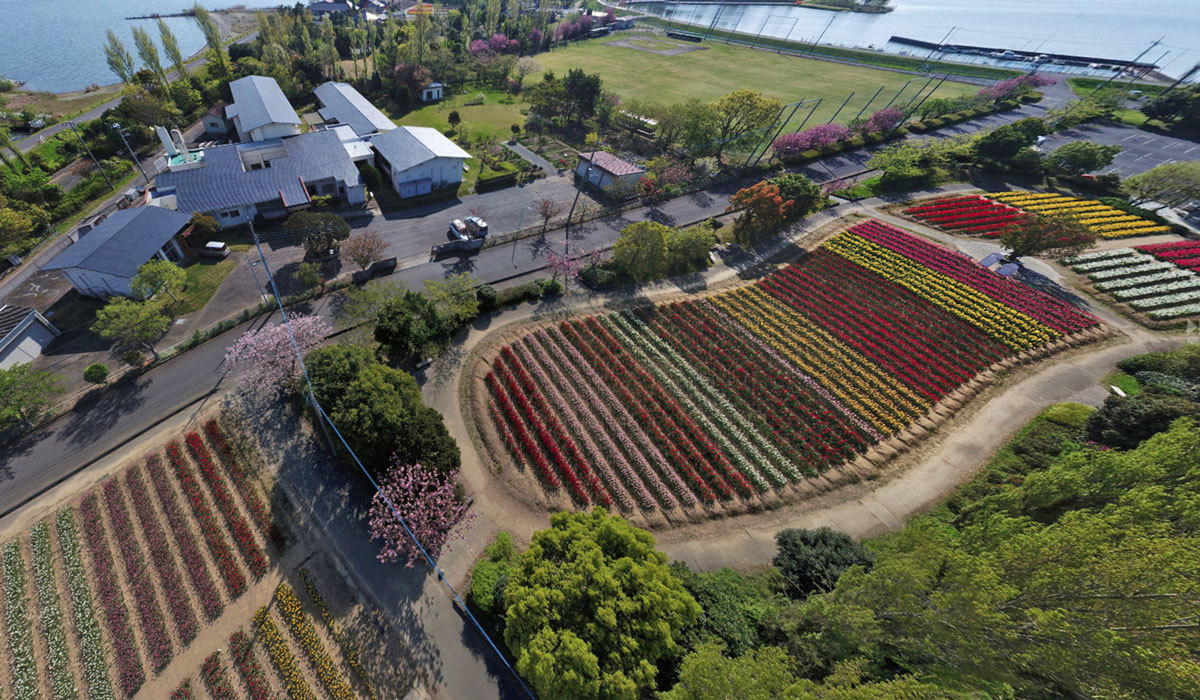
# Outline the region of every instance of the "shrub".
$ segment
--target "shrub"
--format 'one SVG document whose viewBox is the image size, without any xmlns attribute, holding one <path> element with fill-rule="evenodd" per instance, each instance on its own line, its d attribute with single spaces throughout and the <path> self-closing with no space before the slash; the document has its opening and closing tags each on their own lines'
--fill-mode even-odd
<svg viewBox="0 0 1200 700">
<path fill-rule="evenodd" d="M 799 600 L 814 592 L 826 592 L 832 590 L 843 571 L 853 566 L 863 566 L 869 569 L 873 561 L 871 554 L 846 534 L 825 527 L 816 530 L 796 529 L 785 529 L 776 534 L 778 552 L 772 561 L 785 578 L 789 595 Z"/>
<path fill-rule="evenodd" d="M 489 285 L 482 285 L 476 289 L 476 296 L 479 306 L 479 312 L 482 313 L 489 311 L 497 307 L 498 293 L 496 289 Z"/>
<path fill-rule="evenodd" d="M 107 383 L 107 379 L 109 372 L 108 368 L 103 364 L 95 363 L 86 367 L 83 376 L 84 380 L 93 384 L 103 384 Z"/>
<path fill-rule="evenodd" d="M 1088 439 L 1115 448 L 1127 449 L 1136 447 L 1142 442 L 1152 436 L 1167 429 L 1174 420 L 1187 416 L 1195 417 L 1200 416 L 1200 404 L 1180 396 L 1148 392 L 1135 396 L 1127 397 L 1109 396 L 1101 407 L 1089 419 L 1086 427 Z"/>
<path fill-rule="evenodd" d="M 543 281 L 541 285 L 541 294 L 547 296 L 562 294 L 563 288 L 561 283 L 557 280 L 552 279 Z"/>
<path fill-rule="evenodd" d="M 130 349 L 122 354 L 120 357 L 121 361 L 131 366 L 139 366 L 144 362 L 145 356 L 140 350 Z"/>
</svg>

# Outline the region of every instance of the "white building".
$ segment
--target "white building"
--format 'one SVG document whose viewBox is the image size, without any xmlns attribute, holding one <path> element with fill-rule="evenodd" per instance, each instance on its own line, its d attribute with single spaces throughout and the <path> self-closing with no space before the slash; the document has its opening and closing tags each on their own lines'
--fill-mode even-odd
<svg viewBox="0 0 1200 700">
<path fill-rule="evenodd" d="M 226 109 L 228 105 L 224 101 L 220 101 L 205 113 L 202 119 L 202 123 L 205 134 L 220 136 L 227 136 L 232 128 L 229 121 L 226 117 Z"/>
<path fill-rule="evenodd" d="M 390 182 L 397 193 L 404 198 L 426 194 L 431 190 L 462 182 L 464 163 L 472 156 L 435 129 L 426 127 L 402 126 L 373 137 L 370 142 L 377 155 L 376 159 L 379 169 Z"/>
<path fill-rule="evenodd" d="M 235 102 L 225 108 L 225 116 L 231 120 L 241 142 L 261 141 L 301 134 L 302 121 L 287 99 L 277 82 L 272 78 L 252 75 L 230 82 L 230 88 Z"/>
<path fill-rule="evenodd" d="M 185 256 L 176 238 L 186 236 L 190 227 L 191 214 L 150 206 L 140 206 L 115 212 L 52 260 L 42 270 L 59 270 L 81 294 L 93 297 L 132 296 L 131 281 L 140 266 L 155 258 L 177 262 Z"/>
<path fill-rule="evenodd" d="M 0 369 L 8 369 L 18 364 L 26 364 L 39 357 L 46 346 L 59 334 L 58 330 L 35 309 L 8 305 L 0 305 Z"/>
<path fill-rule="evenodd" d="M 437 82 L 433 82 L 422 88 L 420 98 L 423 102 L 430 103 L 439 101 L 443 98 L 444 84 Z"/>
<path fill-rule="evenodd" d="M 596 151 L 588 153 L 580 153 L 575 174 L 596 186 L 605 189 L 614 185 L 621 186 L 634 186 L 645 173 L 644 169 L 634 164 L 619 158 L 613 154 L 601 151 Z"/>
<path fill-rule="evenodd" d="M 322 106 L 317 110 L 326 123 L 350 126 L 358 136 L 365 136 L 394 129 L 396 125 L 388 117 L 372 104 L 353 87 L 346 83 L 330 81 L 316 87 L 314 91 Z"/>
</svg>

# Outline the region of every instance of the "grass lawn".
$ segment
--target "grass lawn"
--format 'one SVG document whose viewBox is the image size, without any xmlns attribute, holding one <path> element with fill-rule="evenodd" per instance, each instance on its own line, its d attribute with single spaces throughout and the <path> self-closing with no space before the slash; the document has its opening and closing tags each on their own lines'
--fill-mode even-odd
<svg viewBox="0 0 1200 700">
<path fill-rule="evenodd" d="M 822 101 L 808 124 L 827 123 L 852 91 L 853 96 L 838 117 L 837 122 L 849 122 L 868 102 L 881 86 L 885 87 L 867 113 L 882 108 L 913 75 L 790 56 L 733 45 L 705 42 L 702 49 L 673 56 L 666 56 L 623 46 L 610 46 L 613 41 L 652 41 L 656 46 L 667 43 L 691 47 L 697 45 L 644 35 L 622 34 L 608 39 L 586 41 L 534 57 L 543 67 L 561 76 L 574 66 L 601 73 L 605 88 L 614 91 L 626 100 L 635 99 L 662 104 L 677 103 L 691 98 L 712 101 L 738 88 L 753 88 L 787 103 L 821 97 Z M 977 86 L 946 81 L 938 89 L 934 97 L 952 97 L 977 93 Z M 926 79 L 917 78 L 909 85 L 900 98 L 901 103 L 916 95 Z M 795 128 L 808 110 L 801 110 L 793 121 Z"/>
<path fill-rule="evenodd" d="M 451 130 L 447 118 L 451 111 L 457 111 L 462 119 L 459 129 L 474 137 L 485 133 L 501 141 L 511 139 L 511 124 L 524 125 L 525 115 L 521 114 L 524 103 L 502 92 L 493 90 L 468 89 L 464 95 L 453 95 L 438 103 L 426 106 L 408 113 L 398 119 L 390 115 L 397 124 L 435 128 L 444 134 Z M 470 105 L 465 103 L 477 101 L 480 94 L 484 96 L 483 103 Z M 525 82 L 532 84 L 536 78 L 530 76 Z"/>
<path fill-rule="evenodd" d="M 1141 387 L 1137 379 L 1130 375 L 1123 372 L 1118 371 L 1107 376 L 1102 383 L 1104 387 L 1115 386 L 1122 390 L 1128 395 L 1133 396 L 1141 393 Z"/>
<path fill-rule="evenodd" d="M 235 260 L 226 259 L 221 261 L 207 260 L 194 260 L 186 263 L 183 267 L 186 274 L 186 280 L 183 292 L 179 296 L 179 300 L 169 307 L 170 313 L 175 316 L 181 316 L 198 310 L 204 307 L 215 293 L 220 285 L 232 271 L 236 265 Z"/>
</svg>

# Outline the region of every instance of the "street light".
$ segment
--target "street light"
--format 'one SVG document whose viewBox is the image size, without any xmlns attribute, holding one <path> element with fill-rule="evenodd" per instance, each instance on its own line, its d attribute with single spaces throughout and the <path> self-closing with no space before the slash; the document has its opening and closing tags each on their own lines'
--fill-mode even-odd
<svg viewBox="0 0 1200 700">
<path fill-rule="evenodd" d="M 510 263 L 511 261 L 515 269 L 516 266 L 515 261 L 515 252 L 517 248 L 517 242 L 520 236 L 520 232 L 522 231 L 524 212 L 532 208 L 532 205 L 526 205 L 521 211 L 518 226 L 513 241 L 514 241 Z"/>
<path fill-rule="evenodd" d="M 134 162 L 137 166 L 142 175 L 145 184 L 149 186 L 149 180 L 139 160 L 127 140 L 128 132 L 122 129 L 120 124 L 114 122 L 111 127 L 117 132 Z"/>
<path fill-rule="evenodd" d="M 83 146 L 96 167 L 109 185 L 111 189 L 116 190 L 115 185 L 102 168 L 78 130 L 77 125 L 74 121 L 67 121 L 66 126 L 70 128 L 76 135 L 80 142 Z"/>
<path fill-rule="evenodd" d="M 255 267 L 261 263 L 258 261 L 250 261 L 250 268 L 254 277 L 256 284 L 260 290 L 260 303 L 267 298 L 267 297 L 255 270 Z"/>
</svg>

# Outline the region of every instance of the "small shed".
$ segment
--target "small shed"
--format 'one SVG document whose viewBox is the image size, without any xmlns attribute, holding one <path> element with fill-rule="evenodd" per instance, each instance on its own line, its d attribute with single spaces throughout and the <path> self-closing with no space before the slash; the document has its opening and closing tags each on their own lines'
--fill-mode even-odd
<svg viewBox="0 0 1200 700">
<path fill-rule="evenodd" d="M 226 117 L 226 111 L 227 103 L 223 101 L 219 101 L 210 109 L 205 114 L 202 119 L 202 124 L 206 134 L 221 136 L 227 136 L 230 132 L 232 127 L 229 121 Z"/>
<path fill-rule="evenodd" d="M 423 88 L 420 97 L 422 102 L 430 103 L 439 101 L 443 98 L 444 84 L 437 82 L 433 82 Z"/>
<path fill-rule="evenodd" d="M 588 153 L 580 153 L 575 174 L 588 182 L 603 189 L 616 185 L 623 186 L 636 184 L 645 172 L 644 168 L 624 160 L 610 153 L 602 151 L 595 151 Z"/>
<path fill-rule="evenodd" d="M 28 363 L 39 357 L 46 346 L 59 334 L 59 330 L 34 309 L 9 305 L 0 305 L 0 369 L 8 369 L 15 365 Z"/>
</svg>

